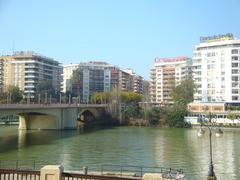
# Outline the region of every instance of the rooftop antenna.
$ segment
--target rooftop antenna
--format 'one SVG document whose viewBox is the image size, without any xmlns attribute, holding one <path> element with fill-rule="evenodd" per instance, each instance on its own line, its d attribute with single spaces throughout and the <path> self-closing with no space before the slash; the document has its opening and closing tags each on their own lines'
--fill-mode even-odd
<svg viewBox="0 0 240 180">
<path fill-rule="evenodd" d="M 13 39 L 12 46 L 12 54 L 14 54 L 15 48 L 15 41 Z"/>
</svg>

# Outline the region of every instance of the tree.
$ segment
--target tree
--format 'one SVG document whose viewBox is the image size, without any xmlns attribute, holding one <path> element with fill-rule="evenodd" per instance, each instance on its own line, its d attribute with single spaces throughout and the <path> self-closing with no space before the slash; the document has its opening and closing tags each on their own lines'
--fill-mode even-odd
<svg viewBox="0 0 240 180">
<path fill-rule="evenodd" d="M 143 97 L 143 95 L 138 93 L 133 92 L 129 92 L 123 91 L 125 92 L 121 92 L 121 98 L 122 102 L 127 103 L 137 103 L 141 101 Z"/>
<path fill-rule="evenodd" d="M 52 84 L 52 80 L 48 80 L 44 81 L 41 81 L 41 82 L 37 84 L 36 89 L 36 95 L 35 97 L 37 98 L 39 94 L 40 96 L 45 98 L 46 94 L 49 98 L 50 94 L 52 98 L 57 99 L 58 99 L 60 95 L 59 94 L 60 92 L 55 90 Z"/>
<path fill-rule="evenodd" d="M 23 98 L 23 92 L 18 88 L 20 87 L 16 86 L 11 85 L 9 86 L 8 87 L 6 92 L 1 92 L 0 95 L 0 103 L 19 103 Z"/>
<path fill-rule="evenodd" d="M 81 69 L 76 69 L 75 71 L 74 69 L 71 79 L 71 83 L 70 81 L 72 88 L 71 90 L 74 96 L 79 96 L 81 95 L 82 85 L 81 81 L 83 81 L 82 77 L 83 79 L 82 72 L 79 70 Z"/>
<path fill-rule="evenodd" d="M 140 107 L 136 105 L 132 104 L 131 104 L 127 106 L 126 106 L 123 111 L 123 118 L 126 120 L 128 120 L 132 118 L 136 118 L 141 116 L 142 114 L 140 110 Z"/>
<path fill-rule="evenodd" d="M 154 108 L 149 109 L 146 114 L 147 118 L 147 119 L 149 122 L 149 124 L 154 126 L 159 125 L 160 121 L 160 109 L 156 107 L 152 107 Z"/>
<path fill-rule="evenodd" d="M 96 92 L 92 94 L 90 100 L 91 102 L 95 104 L 100 103 L 100 104 L 105 103 L 103 104 L 109 103 L 112 95 L 111 96 L 111 92 Z"/>
<path fill-rule="evenodd" d="M 8 96 L 7 92 L 1 92 L 0 95 L 0 103 L 4 104 L 7 103 L 7 96 Z"/>
<path fill-rule="evenodd" d="M 186 105 L 191 102 L 193 101 L 193 97 L 196 87 L 192 78 L 193 77 L 188 77 L 188 78 L 182 81 L 181 84 L 175 87 L 175 86 L 172 88 L 171 95 L 173 99 L 174 103 L 179 102 L 181 102 Z"/>
<path fill-rule="evenodd" d="M 15 86 L 11 85 L 9 86 L 7 92 L 8 90 L 9 98 L 11 99 L 11 103 L 19 103 L 23 98 L 23 92 L 21 91 L 20 90 L 18 86 Z"/>
<path fill-rule="evenodd" d="M 184 103 L 180 102 L 177 102 L 173 104 L 173 106 L 166 108 L 166 115 L 167 113 L 166 120 L 167 124 L 171 127 L 184 127 L 185 123 L 184 121 L 184 117 L 187 113 L 186 106 Z"/>
</svg>

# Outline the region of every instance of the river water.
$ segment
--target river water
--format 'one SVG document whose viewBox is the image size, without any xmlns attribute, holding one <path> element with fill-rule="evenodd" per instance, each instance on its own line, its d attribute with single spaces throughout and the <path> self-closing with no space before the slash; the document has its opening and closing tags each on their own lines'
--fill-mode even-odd
<svg viewBox="0 0 240 180">
<path fill-rule="evenodd" d="M 206 175 L 208 171 L 209 155 L 209 140 L 207 132 L 202 138 L 197 137 L 197 129 L 165 129 L 145 127 L 117 127 L 105 129 L 97 129 L 90 131 L 80 132 L 75 130 L 61 131 L 18 131 L 17 127 L 0 127 L 0 159 L 11 160 L 34 160 L 37 162 L 44 161 L 51 164 L 62 163 L 67 170 L 73 170 L 82 169 L 83 166 L 93 167 L 97 167 L 103 164 L 132 165 L 143 166 L 158 166 L 169 167 L 177 169 L 183 169 L 188 179 L 199 180 L 206 179 Z M 222 138 L 213 137 L 213 159 L 215 171 L 218 180 L 235 180 L 240 179 L 240 129 L 225 130 Z"/>
</svg>

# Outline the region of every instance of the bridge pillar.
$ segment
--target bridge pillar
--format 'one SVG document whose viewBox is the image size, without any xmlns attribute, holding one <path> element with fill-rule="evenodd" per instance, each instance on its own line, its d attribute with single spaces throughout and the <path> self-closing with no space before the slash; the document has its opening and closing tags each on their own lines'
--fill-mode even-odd
<svg viewBox="0 0 240 180">
<path fill-rule="evenodd" d="M 19 115 L 19 129 L 22 130 L 26 130 L 27 129 L 26 118 L 24 115 Z"/>
</svg>

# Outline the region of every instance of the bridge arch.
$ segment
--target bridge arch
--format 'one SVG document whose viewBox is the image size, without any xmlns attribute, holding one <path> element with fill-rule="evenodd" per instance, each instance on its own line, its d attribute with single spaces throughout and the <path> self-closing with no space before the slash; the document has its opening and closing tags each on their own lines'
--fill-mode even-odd
<svg viewBox="0 0 240 180">
<path fill-rule="evenodd" d="M 34 112 L 25 112 L 21 113 L 18 113 L 19 119 L 19 129 L 52 129 L 56 129 L 58 123 L 57 122 L 57 117 L 53 115 L 49 114 Z"/>
<path fill-rule="evenodd" d="M 95 109 L 83 109 L 78 113 L 77 120 L 77 128 L 81 128 L 91 126 L 95 124 L 97 119 L 98 119 L 100 115 L 98 111 Z"/>
</svg>

